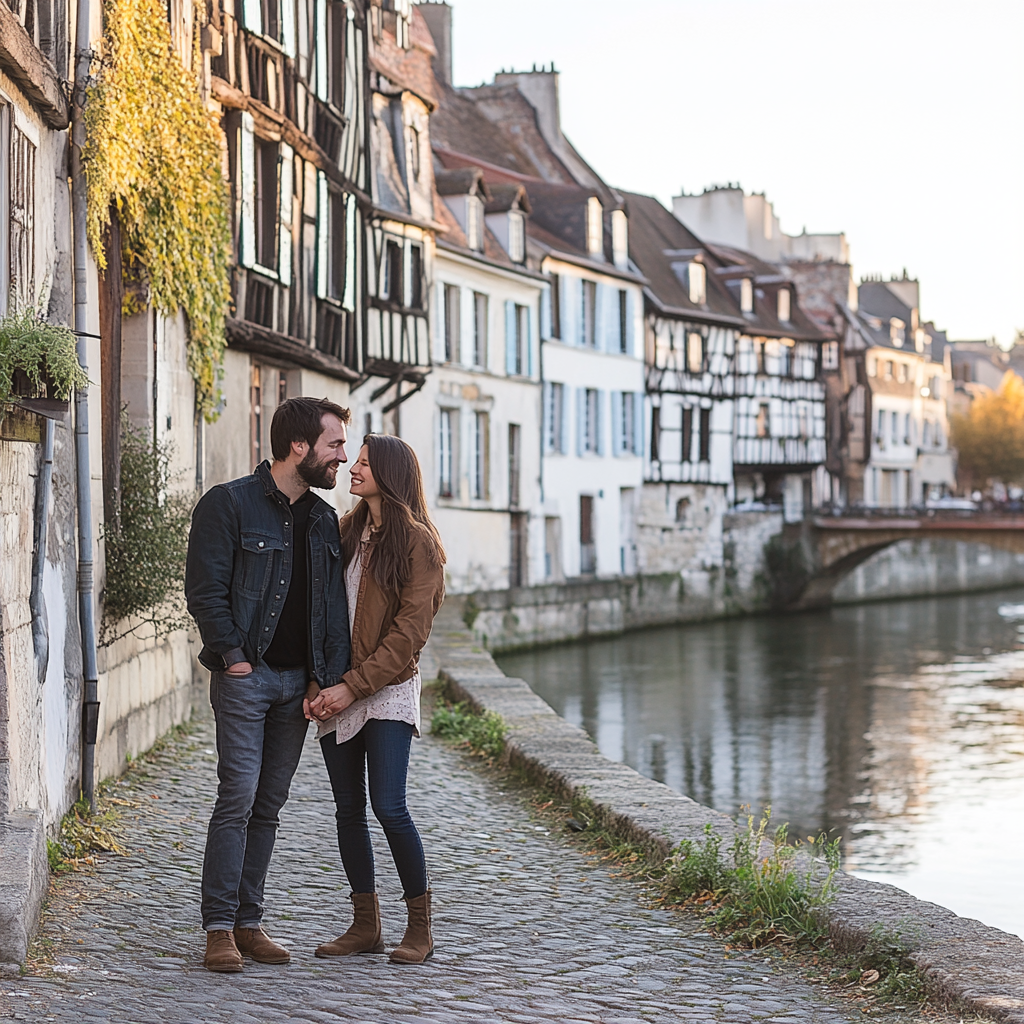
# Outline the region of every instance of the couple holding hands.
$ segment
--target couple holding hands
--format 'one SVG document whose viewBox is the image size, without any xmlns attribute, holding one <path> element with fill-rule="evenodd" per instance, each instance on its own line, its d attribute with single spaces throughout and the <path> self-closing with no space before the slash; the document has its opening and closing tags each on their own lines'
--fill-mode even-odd
<svg viewBox="0 0 1024 1024">
<path fill-rule="evenodd" d="M 389 960 L 402 964 L 421 963 L 433 953 L 428 880 L 422 844 L 405 802 L 411 740 L 420 731 L 419 657 L 444 594 L 444 549 L 428 514 L 419 464 L 411 447 L 397 437 L 367 434 L 351 471 L 350 492 L 361 500 L 339 521 L 334 509 L 309 489 L 333 489 L 345 452 L 350 411 L 329 401 L 299 397 L 280 404 L 271 423 L 272 462 L 262 462 L 252 475 L 211 488 L 192 513 L 185 586 L 187 601 L 203 640 L 200 662 L 211 671 L 211 703 L 215 714 L 219 787 L 209 827 L 202 876 L 202 920 L 207 939 L 204 967 L 215 972 L 239 972 L 245 956 L 262 963 L 288 963 L 290 954 L 263 931 L 264 885 L 284 804 L 311 720 L 315 724 L 335 800 L 339 851 L 350 887 L 355 919 L 345 934 L 316 948 L 318 958 L 384 951 L 366 806 L 366 790 L 394 857 L 408 910 L 408 927 Z"/>
</svg>

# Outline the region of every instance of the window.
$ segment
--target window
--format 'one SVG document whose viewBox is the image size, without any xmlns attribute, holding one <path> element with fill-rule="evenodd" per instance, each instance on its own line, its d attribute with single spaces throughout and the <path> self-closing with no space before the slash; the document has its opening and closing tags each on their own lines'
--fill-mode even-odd
<svg viewBox="0 0 1024 1024">
<path fill-rule="evenodd" d="M 587 453 L 598 453 L 599 447 L 599 398 L 597 389 L 585 389 L 584 396 L 582 450 Z"/>
<path fill-rule="evenodd" d="M 344 87 L 345 65 L 344 45 L 347 20 L 347 5 L 339 0 L 327 0 L 327 40 L 328 54 L 327 58 L 328 98 L 333 105 L 340 110 L 344 103 Z"/>
<path fill-rule="evenodd" d="M 866 372 L 869 377 L 875 377 L 877 372 L 877 360 L 873 358 L 868 358 L 866 361 Z"/>
<path fill-rule="evenodd" d="M 391 4 L 384 4 L 387 8 L 396 12 L 395 29 L 396 44 L 402 49 L 409 49 L 411 45 L 412 0 L 392 0 Z"/>
<path fill-rule="evenodd" d="M 341 193 L 331 190 L 329 194 L 328 259 L 328 293 L 330 297 L 341 300 L 344 294 L 345 282 L 345 198 Z"/>
<path fill-rule="evenodd" d="M 523 214 L 517 211 L 509 211 L 509 247 L 508 251 L 509 257 L 513 262 L 522 263 L 525 259 L 525 220 Z"/>
<path fill-rule="evenodd" d="M 652 462 L 660 461 L 660 435 L 661 431 L 660 416 L 660 407 L 652 406 L 650 452 Z"/>
<path fill-rule="evenodd" d="M 555 453 L 564 453 L 564 439 L 565 410 L 564 399 L 565 391 L 563 383 L 547 383 L 547 400 L 545 412 L 545 447 L 547 451 Z"/>
<path fill-rule="evenodd" d="M 791 294 L 790 289 L 784 287 L 779 289 L 777 296 L 777 312 L 778 320 L 784 323 L 789 321 L 791 316 Z"/>
<path fill-rule="evenodd" d="M 619 351 L 624 354 L 627 353 L 628 341 L 628 296 L 626 290 L 620 289 L 618 293 L 619 333 Z"/>
<path fill-rule="evenodd" d="M 755 429 L 756 437 L 761 438 L 768 438 L 771 436 L 770 413 L 770 407 L 769 403 L 759 403 L 755 424 Z"/>
<path fill-rule="evenodd" d="M 822 347 L 822 369 L 827 371 L 830 370 L 837 370 L 839 367 L 839 349 L 838 342 L 834 341 L 830 342 L 825 342 Z"/>
<path fill-rule="evenodd" d="M 891 414 L 891 439 L 894 444 L 898 443 L 899 437 L 899 417 L 897 412 L 893 411 Z"/>
<path fill-rule="evenodd" d="M 922 437 L 922 446 L 927 447 L 931 445 L 932 437 L 932 422 L 926 419 L 923 424 Z"/>
<path fill-rule="evenodd" d="M 710 423 L 711 409 L 701 408 L 699 416 L 699 461 L 704 462 L 708 462 L 710 458 L 710 444 L 711 440 Z"/>
<path fill-rule="evenodd" d="M 561 279 L 559 275 L 552 274 L 550 281 L 551 329 L 551 337 L 555 339 L 561 339 L 562 335 L 561 322 Z"/>
<path fill-rule="evenodd" d="M 530 371 L 530 336 L 529 307 L 507 300 L 506 305 L 506 375 L 528 375 Z"/>
<path fill-rule="evenodd" d="M 580 495 L 579 503 L 580 521 L 579 529 L 580 549 L 580 574 L 585 575 L 594 574 L 596 570 L 596 549 L 594 523 L 594 498 L 590 495 Z"/>
<path fill-rule="evenodd" d="M 912 430 L 912 422 L 910 414 L 908 412 L 904 417 L 904 430 L 903 443 L 908 446 L 912 444 L 913 439 Z"/>
<path fill-rule="evenodd" d="M 897 362 L 897 381 L 901 383 L 906 383 L 908 376 L 908 365 L 901 362 Z"/>
<path fill-rule="evenodd" d="M 890 340 L 894 347 L 898 348 L 902 348 L 904 344 L 906 335 L 906 324 L 900 319 L 895 317 L 890 319 Z"/>
<path fill-rule="evenodd" d="M 21 307 L 33 305 L 38 299 L 35 288 L 35 149 L 28 137 L 9 121 L 10 115 L 8 110 L 5 120 L 9 126 L 8 202 L 7 207 L 9 238 L 4 240 L 8 245 L 9 277 L 1 303 L 7 304 L 7 288 Z M 0 244 L 0 254 L 5 247 Z"/>
<path fill-rule="evenodd" d="M 422 249 L 417 245 L 411 245 L 410 251 L 409 307 L 413 309 L 423 309 L 423 266 Z"/>
<path fill-rule="evenodd" d="M 420 133 L 416 127 L 412 126 L 408 127 L 409 137 L 409 152 L 410 168 L 413 180 L 419 181 L 421 170 L 421 140 Z M 480 248 L 470 242 L 470 248 Z"/>
<path fill-rule="evenodd" d="M 878 410 L 876 436 L 876 440 L 879 445 L 884 445 L 885 435 L 885 411 L 881 409 Z"/>
<path fill-rule="evenodd" d="M 460 310 L 460 290 L 458 286 L 446 284 L 444 290 L 444 358 L 446 362 L 457 362 L 459 358 Z"/>
<path fill-rule="evenodd" d="M 255 138 L 255 214 L 256 262 L 264 268 L 275 270 L 277 265 L 278 162 L 278 143 Z"/>
<path fill-rule="evenodd" d="M 754 308 L 754 292 L 752 279 L 747 278 L 742 278 L 740 282 L 740 308 L 743 313 L 752 313 Z"/>
<path fill-rule="evenodd" d="M 599 199 L 595 197 L 590 197 L 587 202 L 586 215 L 586 242 L 588 255 L 602 255 L 604 250 L 603 227 L 603 209 Z"/>
<path fill-rule="evenodd" d="M 625 268 L 628 263 L 628 223 L 626 213 L 622 210 L 614 210 L 611 216 L 613 262 L 616 267 Z"/>
<path fill-rule="evenodd" d="M 483 501 L 488 495 L 487 478 L 488 424 L 489 418 L 487 412 L 475 412 L 473 418 L 473 443 L 471 465 L 471 498 Z"/>
<path fill-rule="evenodd" d="M 703 372 L 704 368 L 704 338 L 700 333 L 694 332 L 690 332 L 687 336 L 687 370 L 692 374 L 699 374 Z"/>
<path fill-rule="evenodd" d="M 521 427 L 517 424 L 508 424 L 508 480 L 509 508 L 519 507 L 520 501 L 521 449 Z"/>
<path fill-rule="evenodd" d="M 404 296 L 403 251 L 401 243 L 394 240 L 387 240 L 385 254 L 385 298 L 397 305 L 403 305 Z"/>
<path fill-rule="evenodd" d="M 441 409 L 439 420 L 440 427 L 439 436 L 438 460 L 439 472 L 439 497 L 450 498 L 453 494 L 453 421 L 456 415 L 454 411 L 449 409 Z"/>
<path fill-rule="evenodd" d="M 884 373 L 884 379 L 888 380 L 892 380 L 894 375 L 894 362 L 890 360 L 885 362 Z"/>
<path fill-rule="evenodd" d="M 783 341 L 777 342 L 778 362 L 778 372 L 779 376 L 790 376 L 793 370 L 794 354 L 792 343 L 787 344 Z"/>
<path fill-rule="evenodd" d="M 693 417 L 693 411 L 692 407 L 685 407 L 682 409 L 681 432 L 681 462 L 688 462 L 692 461 Z"/>
<path fill-rule="evenodd" d="M 481 200 L 475 195 L 467 195 L 465 199 L 466 219 L 466 235 L 469 248 L 478 251 L 483 248 L 483 212 Z"/>
<path fill-rule="evenodd" d="M 631 392 L 624 392 L 621 396 L 621 406 L 619 430 L 619 449 L 621 453 L 632 453 L 637 450 L 635 432 L 636 434 L 636 395 Z"/>
<path fill-rule="evenodd" d="M 254 363 L 251 367 L 250 392 L 250 426 L 251 458 L 253 467 L 258 466 L 262 461 L 262 382 L 261 367 Z"/>
<path fill-rule="evenodd" d="M 581 336 L 581 344 L 588 347 L 595 347 L 596 341 L 595 327 L 596 307 L 596 295 L 597 287 L 596 282 L 588 280 L 582 280 Z"/>
<path fill-rule="evenodd" d="M 706 303 L 706 270 L 703 264 L 698 262 L 689 262 L 687 266 L 687 277 L 688 295 L 690 302 L 696 305 L 702 305 Z"/>
<path fill-rule="evenodd" d="M 474 335 L 473 362 L 476 367 L 487 368 L 488 316 L 488 295 L 474 292 L 473 296 L 474 310 Z"/>
</svg>

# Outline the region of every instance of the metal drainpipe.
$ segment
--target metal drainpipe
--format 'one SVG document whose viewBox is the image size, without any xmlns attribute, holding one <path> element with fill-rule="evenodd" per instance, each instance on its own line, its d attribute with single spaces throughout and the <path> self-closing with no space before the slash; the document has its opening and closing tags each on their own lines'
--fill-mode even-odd
<svg viewBox="0 0 1024 1024">
<path fill-rule="evenodd" d="M 75 429 L 78 536 L 78 600 L 82 647 L 84 693 L 82 720 L 82 794 L 95 810 L 95 750 L 99 712 L 94 604 L 94 584 L 88 390 L 86 386 L 75 393 Z M 91 0 L 78 0 L 76 27 L 76 59 L 71 148 L 74 291 L 74 323 L 78 338 L 77 355 L 84 369 L 88 372 L 88 250 L 86 232 L 87 213 L 85 180 L 82 165 L 82 154 L 85 141 L 85 112 L 86 90 L 89 83 L 92 57 L 90 45 Z"/>
<path fill-rule="evenodd" d="M 33 642 L 37 671 L 37 681 L 41 686 L 46 676 L 49 652 L 48 635 L 48 623 L 42 589 L 47 547 L 50 499 L 51 495 L 55 425 L 52 419 L 46 418 L 45 431 L 36 503 L 36 541 L 33 556 L 32 581 L 30 600 Z"/>
</svg>

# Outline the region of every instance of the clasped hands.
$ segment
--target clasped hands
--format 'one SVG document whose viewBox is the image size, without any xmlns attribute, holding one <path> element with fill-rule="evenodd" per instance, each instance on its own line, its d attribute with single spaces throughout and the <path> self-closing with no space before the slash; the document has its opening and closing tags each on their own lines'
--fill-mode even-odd
<svg viewBox="0 0 1024 1024">
<path fill-rule="evenodd" d="M 356 696 L 347 684 L 340 683 L 333 686 L 321 689 L 316 681 L 310 681 L 307 688 L 306 697 L 303 702 L 303 709 L 306 719 L 324 722 L 332 718 L 348 707 L 356 700 Z"/>
</svg>

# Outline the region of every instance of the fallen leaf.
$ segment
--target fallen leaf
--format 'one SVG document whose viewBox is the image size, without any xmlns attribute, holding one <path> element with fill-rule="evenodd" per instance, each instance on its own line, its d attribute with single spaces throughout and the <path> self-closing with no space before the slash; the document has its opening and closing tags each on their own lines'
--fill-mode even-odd
<svg viewBox="0 0 1024 1024">
<path fill-rule="evenodd" d="M 862 972 L 860 979 L 860 983 L 863 985 L 870 985 L 876 983 L 880 977 L 879 971 L 874 969 L 870 969 Z"/>
</svg>

